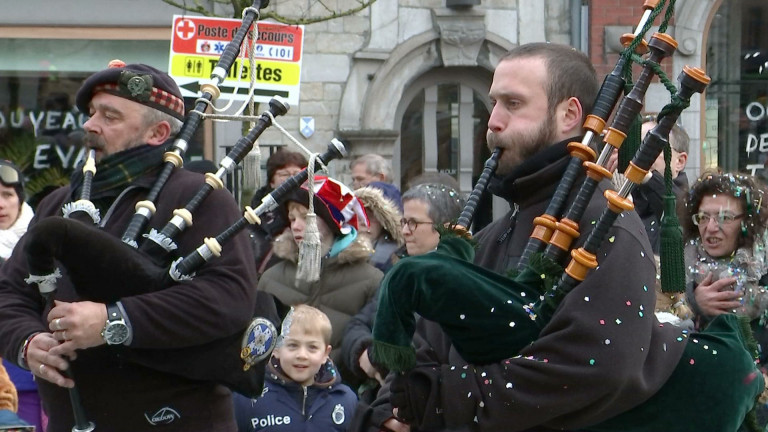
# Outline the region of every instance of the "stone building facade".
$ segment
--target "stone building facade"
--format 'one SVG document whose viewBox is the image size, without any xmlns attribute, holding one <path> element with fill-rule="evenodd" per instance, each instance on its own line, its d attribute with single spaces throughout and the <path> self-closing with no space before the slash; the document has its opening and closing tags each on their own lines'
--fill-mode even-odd
<svg viewBox="0 0 768 432">
<path fill-rule="evenodd" d="M 392 159 L 397 186 L 405 187 L 409 179 L 422 173 L 441 172 L 456 178 L 463 192 L 469 192 L 489 153 L 485 147 L 485 128 L 490 108 L 487 94 L 495 64 L 506 50 L 518 44 L 535 41 L 564 43 L 589 53 L 599 73 L 608 73 L 615 65 L 619 34 L 632 30 L 643 13 L 641 0 L 377 0 L 371 7 L 352 15 L 305 26 L 300 103 L 277 121 L 312 151 L 322 151 L 333 136 L 346 141 L 352 158 L 372 151 Z M 52 0 L 27 0 L 7 9 L 0 19 L 0 46 L 4 60 L 0 65 L 0 108 L 9 117 L 13 111 L 43 104 L 48 92 L 57 91 L 72 97 L 79 81 L 114 57 L 150 63 L 162 68 L 167 65 L 172 15 L 183 12 L 158 0 L 135 0 L 131 2 L 72 0 L 61 11 Z M 668 31 L 680 42 L 676 54 L 664 65 L 669 76 L 674 79 L 686 64 L 717 70 L 738 86 L 738 57 L 746 40 L 767 52 L 765 36 L 734 36 L 747 20 L 757 28 L 766 20 L 761 0 L 677 0 L 675 21 Z M 728 141 L 754 141 L 768 153 L 768 137 L 759 145 L 765 126 L 756 121 L 747 132 L 728 129 L 748 105 L 753 109 L 749 118 L 765 119 L 765 94 L 756 89 L 740 100 L 731 87 L 720 89 L 719 100 L 696 96 L 680 120 L 692 138 L 688 172 L 691 177 L 710 165 L 743 170 L 751 163 L 729 147 Z M 201 133 L 199 146 L 192 149 L 193 156 L 218 160 L 223 156 L 225 145 L 233 143 L 242 135 L 240 124 L 207 124 Z M 328 14 L 324 6 L 342 11 L 360 4 L 355 0 L 324 1 L 291 0 L 274 2 L 268 7 L 288 17 L 308 17 Z M 645 109 L 655 113 L 667 102 L 668 94 L 660 83 L 654 83 L 648 93 Z M 264 148 L 294 145 L 275 128 L 269 128 L 258 141 Z M 307 138 L 299 134 L 300 118 L 314 118 L 315 132 Z M 330 164 L 331 174 L 349 181 L 347 162 Z M 0 121 L 0 144 L 7 138 Z M 749 75 L 758 85 L 764 75 Z M 752 158 L 763 153 L 754 149 L 746 155 Z M 501 204 L 494 206 L 496 215 L 504 210 Z M 471 4 L 453 8 L 454 2 Z M 708 57 L 716 59 L 716 64 L 708 64 Z M 724 55 L 734 50 L 737 57 Z"/>
</svg>

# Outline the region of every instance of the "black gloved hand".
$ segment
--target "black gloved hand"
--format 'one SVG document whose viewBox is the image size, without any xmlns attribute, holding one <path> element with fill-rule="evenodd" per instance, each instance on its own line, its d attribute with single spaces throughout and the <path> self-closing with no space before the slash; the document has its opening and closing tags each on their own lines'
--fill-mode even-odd
<svg viewBox="0 0 768 432">
<path fill-rule="evenodd" d="M 390 404 L 398 409 L 397 417 L 404 422 L 410 424 L 418 429 L 434 430 L 443 428 L 442 409 L 440 395 L 440 379 L 439 370 L 431 367 L 420 367 L 412 370 L 404 374 L 400 373 L 395 376 L 390 385 Z"/>
</svg>

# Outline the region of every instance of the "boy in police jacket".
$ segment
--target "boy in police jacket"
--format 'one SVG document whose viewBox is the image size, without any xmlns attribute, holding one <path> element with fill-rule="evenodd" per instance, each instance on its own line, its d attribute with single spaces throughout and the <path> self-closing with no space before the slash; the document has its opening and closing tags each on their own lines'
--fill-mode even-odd
<svg viewBox="0 0 768 432">
<path fill-rule="evenodd" d="M 341 377 L 329 356 L 332 347 L 330 343 L 332 330 L 330 321 L 326 314 L 315 308 L 304 304 L 293 307 L 283 322 L 280 339 L 267 368 L 264 390 L 259 398 L 251 399 L 236 394 L 234 400 L 239 432 L 266 431 L 346 431 L 357 401 L 355 393 L 341 382 Z"/>
</svg>

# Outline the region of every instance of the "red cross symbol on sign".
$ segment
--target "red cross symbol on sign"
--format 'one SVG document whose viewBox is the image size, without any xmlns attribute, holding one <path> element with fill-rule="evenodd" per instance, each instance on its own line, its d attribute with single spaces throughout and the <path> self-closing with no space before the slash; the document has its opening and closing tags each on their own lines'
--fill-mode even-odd
<svg viewBox="0 0 768 432">
<path fill-rule="evenodd" d="M 177 24 L 175 30 L 176 34 L 183 40 L 188 40 L 194 37 L 195 31 L 195 26 L 193 21 L 188 19 L 181 19 Z"/>
</svg>

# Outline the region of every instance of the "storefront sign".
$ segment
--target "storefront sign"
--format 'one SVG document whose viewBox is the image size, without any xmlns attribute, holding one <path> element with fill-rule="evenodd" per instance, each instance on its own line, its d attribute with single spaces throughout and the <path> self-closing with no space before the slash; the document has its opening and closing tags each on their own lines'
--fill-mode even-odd
<svg viewBox="0 0 768 432">
<path fill-rule="evenodd" d="M 246 101 L 252 72 L 255 78 L 254 100 L 258 102 L 268 102 L 274 94 L 286 98 L 290 104 L 298 104 L 303 43 L 303 26 L 291 26 L 280 24 L 258 22 L 258 36 L 255 46 L 247 36 L 239 55 L 225 80 L 220 87 L 222 98 Z M 241 21 L 236 19 L 182 16 L 176 15 L 173 20 L 173 36 L 168 69 L 171 75 L 178 83 L 185 97 L 195 97 L 199 95 L 199 81 L 209 79 L 214 68 L 229 42 L 235 36 L 241 25 Z M 250 64 L 248 51 L 253 48 L 255 65 Z"/>
<path fill-rule="evenodd" d="M 85 147 L 81 146 L 76 147 L 72 146 L 63 146 L 56 144 L 49 144 L 38 144 L 36 147 L 33 164 L 33 168 L 39 170 L 50 168 L 53 166 L 58 166 L 66 170 L 74 169 L 80 161 L 85 158 Z"/>
<path fill-rule="evenodd" d="M 754 133 L 751 131 L 747 133 L 746 148 L 747 155 L 749 155 L 753 152 L 757 151 L 760 153 L 764 153 L 768 152 L 768 132 L 762 133 Z M 764 122 L 768 116 L 766 112 L 768 109 L 767 107 L 758 102 L 750 102 L 745 109 L 746 118 L 751 122 Z"/>
<path fill-rule="evenodd" d="M 34 156 L 32 167 L 36 170 L 42 170 L 54 167 L 60 167 L 66 171 L 74 168 L 83 157 L 85 152 L 82 146 L 82 129 L 89 116 L 76 111 L 47 110 L 43 111 L 30 110 L 28 111 L 14 110 L 12 111 L 0 111 L 0 132 L 6 129 L 13 129 L 23 131 L 18 136 L 29 136 L 30 144 L 35 146 Z"/>
<path fill-rule="evenodd" d="M 31 128 L 35 137 L 39 136 L 43 130 L 65 130 L 82 129 L 83 125 L 89 116 L 78 112 L 46 111 L 28 111 L 16 110 L 10 112 L 0 111 L 0 130 L 7 128 L 27 129 Z"/>
</svg>

